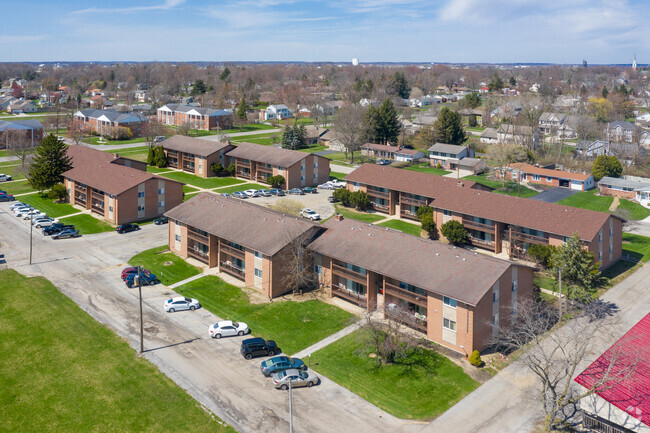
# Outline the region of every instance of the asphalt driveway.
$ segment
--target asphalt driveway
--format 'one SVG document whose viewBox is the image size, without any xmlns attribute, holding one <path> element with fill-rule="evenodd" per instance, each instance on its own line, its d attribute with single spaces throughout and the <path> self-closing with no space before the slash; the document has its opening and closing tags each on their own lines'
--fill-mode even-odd
<svg viewBox="0 0 650 433">
<path fill-rule="evenodd" d="M 569 189 L 569 188 L 557 187 L 549 190 L 544 191 L 536 196 L 530 198 L 532 199 L 548 203 L 555 203 L 578 192 L 579 191 Z"/>
</svg>

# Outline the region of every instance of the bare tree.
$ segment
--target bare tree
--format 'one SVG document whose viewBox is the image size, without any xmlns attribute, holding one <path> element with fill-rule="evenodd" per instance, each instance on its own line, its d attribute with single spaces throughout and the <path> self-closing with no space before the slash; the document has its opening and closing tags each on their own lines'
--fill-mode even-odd
<svg viewBox="0 0 650 433">
<path fill-rule="evenodd" d="M 67 136 L 73 141 L 75 145 L 79 145 L 83 137 L 88 134 L 88 130 L 83 124 L 82 122 L 71 121 L 68 125 L 67 132 Z"/>
<path fill-rule="evenodd" d="M 289 215 L 296 216 L 300 216 L 300 211 L 304 207 L 303 203 L 297 200 L 289 198 L 282 198 L 284 199 L 279 199 L 272 205 L 269 206 L 275 210 L 283 213 Z"/>
<path fill-rule="evenodd" d="M 313 262 L 314 252 L 306 248 L 310 241 L 314 231 L 309 231 L 299 236 L 292 236 L 290 231 L 287 235 L 291 240 L 285 248 L 283 260 L 284 265 L 283 268 L 284 274 L 283 283 L 286 288 L 295 292 L 296 291 L 308 290 L 318 286 L 318 276 L 314 270 Z"/>
<path fill-rule="evenodd" d="M 339 141 L 344 145 L 346 159 L 350 154 L 350 161 L 354 163 L 354 152 L 360 149 L 364 143 L 366 135 L 366 129 L 364 120 L 365 110 L 363 107 L 356 105 L 347 105 L 338 110 L 333 119 L 332 129 L 337 133 Z"/>
<path fill-rule="evenodd" d="M 400 306 L 394 305 L 386 308 L 385 320 L 381 320 L 375 315 L 369 313 L 364 318 L 361 328 L 365 331 L 362 334 L 363 343 L 367 349 L 376 355 L 376 359 L 379 365 L 397 363 L 408 356 L 417 345 L 416 339 L 403 332 L 402 324 L 409 323 L 416 320 L 415 316 Z"/>
<path fill-rule="evenodd" d="M 12 155 L 17 157 L 21 162 L 21 170 L 26 171 L 26 162 L 33 153 L 35 148 L 35 143 L 32 143 L 31 136 L 22 130 L 9 130 L 7 134 L 7 148 Z"/>
<path fill-rule="evenodd" d="M 141 125 L 141 135 L 145 137 L 147 142 L 150 147 L 154 145 L 154 141 L 156 136 L 164 135 L 164 129 L 165 129 L 164 125 L 158 122 L 153 120 L 149 120 Z"/>
<path fill-rule="evenodd" d="M 638 357 L 627 354 L 623 356 L 622 349 L 615 344 L 612 348 L 609 365 L 602 371 L 602 375 L 590 389 L 581 389 L 573 383 L 572 379 L 585 367 L 585 360 L 593 348 L 594 342 L 600 340 L 615 339 L 613 335 L 606 335 L 616 328 L 613 306 L 598 300 L 581 311 L 573 310 L 574 318 L 561 327 L 556 326 L 560 319 L 558 309 L 539 300 L 520 304 L 515 312 L 512 326 L 502 329 L 496 341 L 497 346 L 510 350 L 519 350 L 524 353 L 519 359 L 537 378 L 537 387 L 545 416 L 544 425 L 546 431 L 551 431 L 561 424 L 569 421 L 576 415 L 578 402 L 583 398 L 610 388 L 629 377 L 634 371 L 638 362 Z"/>
</svg>

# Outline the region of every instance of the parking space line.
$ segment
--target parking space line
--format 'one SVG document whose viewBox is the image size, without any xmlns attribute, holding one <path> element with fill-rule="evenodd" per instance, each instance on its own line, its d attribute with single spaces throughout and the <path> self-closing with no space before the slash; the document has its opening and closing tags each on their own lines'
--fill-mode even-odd
<svg viewBox="0 0 650 433">
<path fill-rule="evenodd" d="M 124 266 L 129 264 L 127 263 L 124 263 L 116 265 L 106 268 L 102 269 L 102 271 L 105 271 L 113 269 L 117 267 L 119 267 Z"/>
</svg>

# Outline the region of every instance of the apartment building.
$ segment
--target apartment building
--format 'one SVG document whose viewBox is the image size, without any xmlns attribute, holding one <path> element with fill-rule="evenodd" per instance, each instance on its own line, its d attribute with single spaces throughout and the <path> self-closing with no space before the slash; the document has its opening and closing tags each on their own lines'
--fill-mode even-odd
<svg viewBox="0 0 650 433">
<path fill-rule="evenodd" d="M 214 172 L 209 168 L 214 164 L 221 164 L 226 168 L 230 163 L 230 158 L 225 154 L 236 147 L 228 143 L 216 142 L 198 138 L 194 138 L 180 135 L 175 135 L 160 143 L 167 157 L 168 167 L 179 169 L 196 175 L 204 178 L 214 176 Z"/>
<path fill-rule="evenodd" d="M 146 163 L 122 157 L 118 155 L 96 150 L 83 146 L 69 146 L 67 152 L 72 158 L 73 168 L 63 173 L 64 183 L 68 192 L 68 199 L 71 204 L 87 209 L 114 224 L 118 225 L 161 216 L 166 211 L 182 203 L 183 199 L 182 183 L 146 172 Z"/>
<path fill-rule="evenodd" d="M 314 154 L 281 148 L 243 142 L 226 154 L 236 166 L 235 176 L 244 179 L 267 183 L 268 177 L 279 175 L 285 178 L 285 189 L 297 188 L 316 185 L 328 181 L 330 172 L 329 159 Z"/>
<path fill-rule="evenodd" d="M 148 122 L 148 118 L 144 115 L 139 113 L 122 113 L 111 110 L 84 109 L 76 112 L 73 118 L 73 122 L 85 128 L 86 130 L 94 132 L 100 135 L 108 135 L 112 134 L 112 128 L 121 127 L 129 129 L 133 137 L 140 137 L 143 131 L 142 128 L 144 124 Z"/>
<path fill-rule="evenodd" d="M 276 297 L 287 292 L 287 273 L 296 242 L 306 243 L 323 230 L 320 224 L 314 223 L 240 200 L 211 193 L 201 193 L 164 214 L 169 217 L 169 246 L 171 251 L 185 258 L 193 258 L 209 266 L 243 281 L 247 286 L 254 288 L 270 298 Z"/>
<path fill-rule="evenodd" d="M 23 120 L 0 120 L 0 149 L 11 148 L 13 144 L 11 139 L 15 139 L 14 133 L 22 133 L 27 141 L 33 146 L 36 146 L 40 144 L 43 138 L 43 125 L 36 119 L 27 119 Z"/>
<path fill-rule="evenodd" d="M 429 174 L 369 164 L 365 164 L 345 177 L 348 190 L 361 190 L 367 192 L 376 211 L 411 219 L 416 219 L 417 208 L 426 205 L 433 207 L 435 223 L 439 229 L 446 222 L 453 219 L 462 223 L 468 231 L 471 244 L 498 253 L 505 251 L 512 256 L 525 252 L 532 243 L 547 245 L 562 245 L 566 239 L 577 233 L 604 269 L 616 262 L 622 255 L 622 219 L 614 215 L 489 192 L 489 188 L 469 181 L 446 178 Z"/>
<path fill-rule="evenodd" d="M 178 126 L 187 125 L 192 129 L 206 130 L 221 129 L 228 129 L 232 128 L 232 113 L 228 111 L 182 104 L 167 104 L 157 109 L 157 121 L 162 124 Z"/>
<path fill-rule="evenodd" d="M 321 286 L 333 296 L 344 299 L 370 311 L 383 308 L 384 314 L 427 335 L 431 340 L 458 352 L 469 354 L 474 350 L 484 350 L 503 328 L 510 326 L 519 303 L 533 299 L 533 269 L 528 267 L 407 234 L 394 230 L 347 219 L 337 216 L 322 225 L 326 230 L 307 247 L 315 253 L 314 264 Z"/>
</svg>

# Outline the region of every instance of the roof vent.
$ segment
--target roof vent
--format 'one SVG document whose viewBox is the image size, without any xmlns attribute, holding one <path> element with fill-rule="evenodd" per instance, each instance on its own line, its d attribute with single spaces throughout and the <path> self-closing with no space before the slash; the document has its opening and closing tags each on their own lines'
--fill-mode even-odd
<svg viewBox="0 0 650 433">
<path fill-rule="evenodd" d="M 459 258 L 459 255 L 454 256 L 457 258 Z"/>
<path fill-rule="evenodd" d="M 441 254 L 439 253 L 434 254 L 437 256 L 438 256 Z"/>
<path fill-rule="evenodd" d="M 466 261 L 466 258 L 461 259 L 464 261 Z"/>
</svg>

